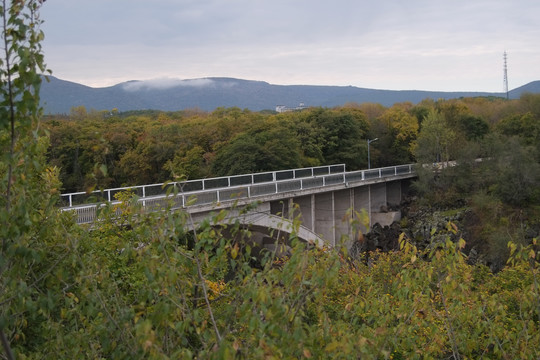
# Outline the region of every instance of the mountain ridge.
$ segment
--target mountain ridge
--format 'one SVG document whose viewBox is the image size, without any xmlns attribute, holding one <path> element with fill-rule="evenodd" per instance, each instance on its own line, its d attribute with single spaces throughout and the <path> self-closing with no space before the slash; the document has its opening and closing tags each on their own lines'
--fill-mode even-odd
<svg viewBox="0 0 540 360">
<path fill-rule="evenodd" d="M 378 103 L 385 106 L 390 106 L 396 103 L 408 101 L 417 103 L 427 98 L 438 99 L 447 99 L 465 97 L 492 96 L 505 97 L 505 93 L 487 92 L 455 92 L 412 90 L 387 90 L 363 88 L 351 86 L 309 85 L 275 85 L 264 81 L 239 79 L 224 77 L 213 77 L 181 80 L 177 79 L 133 80 L 106 87 L 96 88 L 50 76 L 48 81 L 43 81 L 40 93 L 45 114 L 69 113 L 72 107 L 84 106 L 88 109 L 101 110 L 110 110 L 115 108 L 121 111 L 136 110 L 153 110 L 174 111 L 195 108 L 211 111 L 219 107 L 234 107 L 245 108 L 255 111 L 274 109 L 279 105 L 294 107 L 301 103 L 310 106 L 332 107 L 351 102 L 363 103 L 367 102 Z M 523 92 L 540 93 L 540 81 L 534 81 L 510 91 L 508 96 L 512 99 L 519 98 Z"/>
</svg>

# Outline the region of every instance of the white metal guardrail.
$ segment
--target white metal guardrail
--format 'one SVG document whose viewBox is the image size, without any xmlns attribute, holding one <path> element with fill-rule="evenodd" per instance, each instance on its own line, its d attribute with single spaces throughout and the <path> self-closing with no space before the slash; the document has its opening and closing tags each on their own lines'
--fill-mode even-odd
<svg viewBox="0 0 540 360">
<path fill-rule="evenodd" d="M 78 192 L 65 194 L 61 194 L 62 206 L 67 207 L 72 207 L 85 204 L 92 204 L 107 201 L 114 201 L 117 193 L 129 190 L 141 198 L 167 194 L 176 190 L 183 193 L 204 191 L 214 189 L 253 185 L 256 184 L 318 176 L 345 172 L 345 164 L 303 168 L 241 175 L 185 181 L 181 182 L 174 182 L 135 186 L 114 188 L 94 191 L 90 193 L 84 192 Z"/>
<path fill-rule="evenodd" d="M 344 164 L 319 167 L 287 170 L 189 181 L 109 189 L 88 194 L 82 192 L 61 195 L 64 203 L 63 211 L 73 211 L 77 213 L 77 223 L 90 223 L 96 220 L 97 208 L 105 202 L 120 203 L 114 199 L 114 195 L 122 191 L 131 191 L 139 197 L 138 201 L 150 211 L 162 209 L 173 202 L 172 207 L 177 208 L 199 205 L 206 205 L 244 199 L 257 198 L 275 194 L 326 187 L 336 185 L 404 175 L 414 173 L 413 164 L 402 165 L 366 170 L 346 172 Z M 75 202 L 82 200 L 93 203 L 87 204 Z"/>
</svg>

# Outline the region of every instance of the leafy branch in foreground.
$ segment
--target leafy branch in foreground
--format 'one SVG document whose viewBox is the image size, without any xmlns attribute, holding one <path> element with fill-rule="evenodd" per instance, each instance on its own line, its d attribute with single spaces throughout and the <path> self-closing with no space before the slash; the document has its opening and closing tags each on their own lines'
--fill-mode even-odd
<svg viewBox="0 0 540 360">
<path fill-rule="evenodd" d="M 2 52 L 0 56 L 0 154 L 0 236 L 1 240 L 0 259 L 0 336 L 6 358 L 13 358 L 12 343 L 21 337 L 21 329 L 29 326 L 32 320 L 42 315 L 35 312 L 41 307 L 37 298 L 46 291 L 45 282 L 51 271 L 51 266 L 57 265 L 61 260 L 55 256 L 56 248 L 44 249 L 45 244 L 55 230 L 47 228 L 54 219 L 50 217 L 58 185 L 56 169 L 46 169 L 43 155 L 47 145 L 47 139 L 42 137 L 39 127 L 39 89 L 41 82 L 41 74 L 46 72 L 41 49 L 42 33 L 39 26 L 41 22 L 38 15 L 40 1 L 10 1 L 2 0 L 0 4 Z M 43 234 L 45 229 L 51 233 Z"/>
<path fill-rule="evenodd" d="M 185 213 L 171 212 L 164 216 L 149 215 L 132 221 L 132 228 L 117 227 L 105 220 L 101 228 L 81 238 L 85 256 L 79 259 L 81 267 L 92 273 L 81 287 L 72 291 L 81 302 L 70 304 L 69 316 L 58 320 L 59 329 L 85 328 L 77 343 L 85 345 L 76 349 L 64 350 L 64 356 L 80 356 L 83 352 L 103 357 L 112 357 L 128 353 L 137 358 L 222 358 L 303 357 L 310 358 L 361 357 L 366 359 L 441 357 L 458 358 L 536 358 L 539 354 L 535 345 L 540 339 L 538 330 L 538 251 L 535 244 L 528 247 L 511 246 L 512 261 L 501 271 L 493 275 L 486 266 L 469 266 L 463 253 L 465 241 L 442 243 L 429 250 L 420 251 L 401 236 L 399 251 L 387 253 L 371 252 L 368 262 L 348 259 L 342 249 L 319 249 L 294 240 L 288 258 L 276 262 L 272 257 L 257 267 L 252 266 L 252 250 L 245 244 L 240 251 L 234 239 L 240 227 L 235 223 L 222 227 L 216 226 L 226 215 L 220 211 L 199 224 L 196 240 L 190 241 L 189 220 Z M 106 317 L 92 309 L 101 308 L 107 311 Z M 100 290 L 102 299 L 93 296 Z M 137 246 L 142 239 L 146 246 Z M 458 231 L 449 224 L 450 231 Z"/>
</svg>

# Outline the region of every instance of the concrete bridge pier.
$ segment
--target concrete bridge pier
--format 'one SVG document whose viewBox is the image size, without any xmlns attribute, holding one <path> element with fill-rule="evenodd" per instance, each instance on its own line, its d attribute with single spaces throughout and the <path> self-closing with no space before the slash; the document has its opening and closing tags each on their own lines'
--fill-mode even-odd
<svg viewBox="0 0 540 360">
<path fill-rule="evenodd" d="M 400 205 L 403 196 L 408 190 L 410 180 L 399 180 L 397 181 L 380 182 L 364 186 L 338 189 L 330 191 L 272 201 L 270 205 L 271 214 L 284 217 L 292 221 L 298 217 L 303 226 L 317 234 L 331 245 L 335 246 L 345 237 L 351 241 L 356 234 L 351 223 L 355 215 L 350 209 L 359 212 L 365 210 L 369 218 L 369 229 L 376 223 L 384 226 L 389 225 L 393 222 L 401 219 L 401 211 L 390 211 L 390 209 Z M 368 228 L 360 223 L 357 230 L 367 233 Z"/>
</svg>

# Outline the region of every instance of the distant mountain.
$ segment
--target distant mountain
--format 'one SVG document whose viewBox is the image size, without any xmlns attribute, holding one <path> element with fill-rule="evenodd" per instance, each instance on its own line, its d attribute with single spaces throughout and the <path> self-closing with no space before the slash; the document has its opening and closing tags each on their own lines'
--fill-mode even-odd
<svg viewBox="0 0 540 360">
<path fill-rule="evenodd" d="M 512 90 L 509 93 L 509 97 L 513 99 L 518 98 L 524 93 L 540 93 L 540 81 L 534 81 L 527 84 Z"/>
<path fill-rule="evenodd" d="M 42 104 L 46 114 L 69 113 L 71 108 L 77 106 L 84 106 L 89 110 L 110 110 L 116 107 L 119 111 L 152 109 L 156 110 L 173 111 L 194 108 L 211 111 L 219 107 L 234 107 L 245 108 L 255 111 L 267 109 L 273 110 L 279 105 L 294 107 L 302 103 L 308 106 L 332 107 L 351 102 L 361 103 L 368 102 L 379 103 L 388 107 L 395 103 L 408 101 L 416 104 L 426 98 L 439 99 L 484 96 L 506 96 L 502 93 L 468 92 L 402 91 L 369 89 L 350 86 L 277 85 L 261 81 L 254 81 L 229 78 L 206 78 L 186 80 L 173 80 L 169 79 L 125 82 L 110 87 L 94 88 L 52 77 L 49 82 L 44 81 L 41 90 Z M 513 90 L 509 94 L 511 98 L 518 98 L 524 92 L 540 93 L 540 81 L 535 81 Z"/>
</svg>

